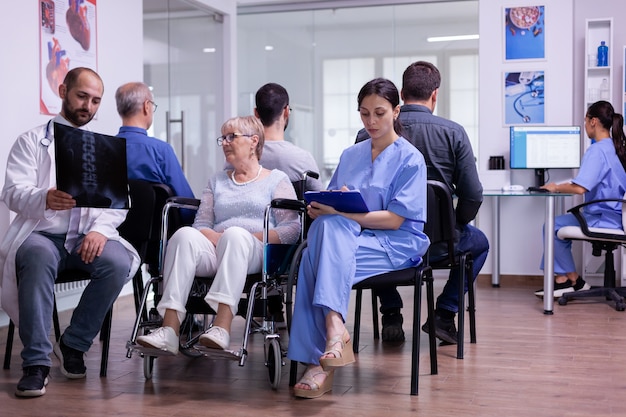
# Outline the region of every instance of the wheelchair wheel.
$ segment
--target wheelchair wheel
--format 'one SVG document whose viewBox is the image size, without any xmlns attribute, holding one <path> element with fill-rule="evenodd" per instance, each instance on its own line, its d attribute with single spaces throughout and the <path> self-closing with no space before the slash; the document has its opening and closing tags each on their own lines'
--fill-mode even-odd
<svg viewBox="0 0 626 417">
<path fill-rule="evenodd" d="M 272 389 L 276 390 L 280 383 L 281 376 L 282 358 L 282 354 L 279 342 L 277 338 L 269 338 L 266 349 L 266 366 L 268 367 L 268 371 L 269 381 Z"/>
<path fill-rule="evenodd" d="M 144 356 L 143 358 L 144 364 L 143 362 L 144 368 L 144 378 L 148 380 L 152 378 L 154 366 L 154 362 L 156 358 L 157 357 L 151 356 Z"/>
<path fill-rule="evenodd" d="M 197 358 L 203 356 L 203 355 L 195 346 L 199 337 L 205 330 L 195 319 L 193 314 L 188 313 L 180 327 L 179 346 L 179 351 L 184 355 L 191 358 Z"/>
<path fill-rule="evenodd" d="M 297 282 L 297 278 L 303 250 L 307 247 L 307 242 L 305 241 L 299 245 L 294 254 L 292 260 L 289 270 L 285 291 L 285 300 L 286 320 L 288 332 L 290 332 L 293 314 L 293 305 L 294 301 L 293 299 Z"/>
</svg>

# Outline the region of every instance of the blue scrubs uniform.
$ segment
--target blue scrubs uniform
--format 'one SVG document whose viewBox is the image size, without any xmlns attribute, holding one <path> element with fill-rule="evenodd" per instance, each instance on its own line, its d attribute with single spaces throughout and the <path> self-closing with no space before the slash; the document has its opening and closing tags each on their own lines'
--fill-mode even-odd
<svg viewBox="0 0 626 417">
<path fill-rule="evenodd" d="M 299 271 L 294 314 L 288 353 L 290 359 L 317 365 L 325 349 L 326 339 L 325 317 L 331 310 L 341 314 L 345 322 L 352 285 L 370 276 L 419 264 L 429 245 L 429 240 L 422 230 L 426 219 L 426 169 L 423 156 L 416 148 L 403 138 L 399 138 L 372 161 L 371 140 L 360 142 L 350 147 L 343 152 L 338 166 L 329 184 L 328 190 L 339 189 L 343 186 L 360 191 L 370 211 L 387 210 L 406 218 L 398 230 L 384 230 L 362 229 L 358 223 L 340 215 L 326 215 L 318 217 L 311 225 L 307 236 L 308 247 L 303 253 Z"/>
<path fill-rule="evenodd" d="M 584 200 L 589 201 L 601 199 L 622 199 L 626 191 L 626 173 L 617 155 L 611 137 L 593 143 L 584 154 L 579 172 L 572 182 L 585 188 Z M 556 234 L 561 227 L 570 226 L 580 226 L 573 214 L 569 213 L 555 217 L 554 270 L 556 274 L 563 274 L 576 271 L 575 264 L 571 250 L 571 241 L 559 239 Z M 622 204 L 606 202 L 585 207 L 583 214 L 590 227 L 622 229 Z M 540 268 L 544 269 L 544 261 L 542 257 Z"/>
</svg>

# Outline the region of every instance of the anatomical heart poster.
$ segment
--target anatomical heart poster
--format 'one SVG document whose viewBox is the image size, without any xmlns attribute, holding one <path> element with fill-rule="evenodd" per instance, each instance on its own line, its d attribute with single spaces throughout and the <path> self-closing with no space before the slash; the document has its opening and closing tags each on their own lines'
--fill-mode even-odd
<svg viewBox="0 0 626 417">
<path fill-rule="evenodd" d="M 38 10 L 39 16 L 38 20 L 40 35 L 40 114 L 56 115 L 61 109 L 61 101 L 58 90 L 69 70 L 76 67 L 87 67 L 97 71 L 97 59 L 96 0 L 38 0 L 39 6 Z"/>
</svg>

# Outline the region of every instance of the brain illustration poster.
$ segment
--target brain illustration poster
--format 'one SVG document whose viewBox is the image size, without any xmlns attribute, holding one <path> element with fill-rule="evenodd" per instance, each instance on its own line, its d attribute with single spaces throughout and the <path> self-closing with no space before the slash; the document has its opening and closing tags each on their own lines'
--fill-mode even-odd
<svg viewBox="0 0 626 417">
<path fill-rule="evenodd" d="M 73 68 L 81 66 L 90 68 L 97 71 L 96 0 L 39 0 L 38 20 L 40 32 L 40 113 L 49 115 L 56 114 L 61 110 L 61 100 L 59 96 L 58 89 L 68 71 Z"/>
</svg>

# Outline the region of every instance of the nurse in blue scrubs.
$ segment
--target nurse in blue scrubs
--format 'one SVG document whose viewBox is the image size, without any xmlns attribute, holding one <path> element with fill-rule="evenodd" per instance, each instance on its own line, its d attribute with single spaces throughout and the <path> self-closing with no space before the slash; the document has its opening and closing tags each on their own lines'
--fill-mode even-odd
<svg viewBox="0 0 626 417">
<path fill-rule="evenodd" d="M 590 106 L 585 117 L 585 130 L 588 136 L 593 142 L 583 156 L 578 175 L 571 182 L 558 184 L 549 183 L 542 187 L 552 192 L 559 192 L 577 194 L 584 194 L 584 200 L 589 201 L 601 199 L 622 199 L 626 191 L 626 137 L 623 130 L 624 120 L 622 115 L 615 112 L 613 106 L 608 101 L 598 101 Z M 565 292 L 585 290 L 591 287 L 577 274 L 571 250 L 571 241 L 559 239 L 555 234 L 563 226 L 580 226 L 572 213 L 555 217 L 554 269 L 556 274 L 554 297 L 558 298 Z M 622 204 L 617 202 L 604 202 L 587 206 L 583 214 L 590 227 L 622 229 Z M 539 296 L 543 296 L 543 289 L 534 293 Z M 545 265 L 542 258 L 541 269 Z"/>
<path fill-rule="evenodd" d="M 333 207 L 312 201 L 307 212 L 314 220 L 308 233 L 308 246 L 302 257 L 298 278 L 295 306 L 288 353 L 288 358 L 308 364 L 303 377 L 294 387 L 296 397 L 316 398 L 331 390 L 334 370 L 354 361 L 350 336 L 344 325 L 352 286 L 370 276 L 419 264 L 429 245 L 429 241 L 423 230 L 426 219 L 426 168 L 423 156 L 415 147 L 401 136 L 401 127 L 397 119 L 400 110 L 398 90 L 390 80 L 377 78 L 364 85 L 358 95 L 358 110 L 370 138 L 345 149 L 328 187 L 329 190 L 349 189 L 360 191 L 369 209 L 368 213 L 346 213 L 336 211 Z"/>
</svg>

